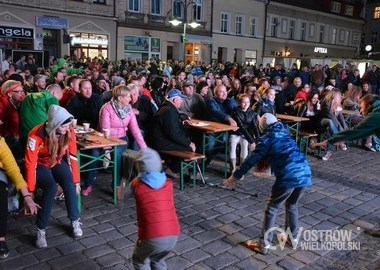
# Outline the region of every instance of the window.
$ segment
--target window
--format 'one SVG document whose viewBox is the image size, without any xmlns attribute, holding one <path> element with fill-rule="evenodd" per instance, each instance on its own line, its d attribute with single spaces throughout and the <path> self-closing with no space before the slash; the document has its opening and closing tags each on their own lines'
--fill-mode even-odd
<svg viewBox="0 0 380 270">
<path fill-rule="evenodd" d="M 324 25 L 320 25 L 319 37 L 319 41 L 320 43 L 324 43 L 325 30 L 325 26 Z"/>
<path fill-rule="evenodd" d="M 151 0 L 151 14 L 157 15 L 161 15 L 161 0 Z"/>
<path fill-rule="evenodd" d="M 376 6 L 378 7 L 375 7 L 374 12 L 374 17 L 372 18 L 376 19 L 380 19 L 380 6 Z"/>
<path fill-rule="evenodd" d="M 97 4 L 101 4 L 105 5 L 106 4 L 106 0 L 94 0 L 91 2 Z"/>
<path fill-rule="evenodd" d="M 128 11 L 137 12 L 141 11 L 140 10 L 140 5 L 139 0 L 128 0 Z"/>
<path fill-rule="evenodd" d="M 273 37 L 277 37 L 278 26 L 279 24 L 278 19 L 277 17 L 273 17 L 271 21 L 271 36 Z"/>
<path fill-rule="evenodd" d="M 173 13 L 173 17 L 178 18 L 184 18 L 183 6 L 181 2 L 179 1 L 174 0 L 173 5 L 173 9 L 172 7 Z"/>
<path fill-rule="evenodd" d="M 371 39 L 371 43 L 377 43 L 377 32 L 372 32 Z"/>
<path fill-rule="evenodd" d="M 197 21 L 201 21 L 203 20 L 202 9 L 202 4 L 203 0 L 193 0 L 194 6 L 194 10 L 193 19 Z"/>
<path fill-rule="evenodd" d="M 345 10 L 345 15 L 352 16 L 353 16 L 354 7 L 351 5 L 346 5 Z"/>
<path fill-rule="evenodd" d="M 221 26 L 220 31 L 223 33 L 228 33 L 229 31 L 229 14 L 227 13 L 222 12 L 221 15 Z"/>
<path fill-rule="evenodd" d="M 242 35 L 243 33 L 243 24 L 244 20 L 243 16 L 237 15 L 236 18 L 236 25 L 235 34 L 238 35 Z"/>
<path fill-rule="evenodd" d="M 341 3 L 333 1 L 331 3 L 331 12 L 338 13 L 340 13 L 341 9 Z"/>
<path fill-rule="evenodd" d="M 301 41 L 305 41 L 306 33 L 306 26 L 307 28 L 306 22 L 302 22 L 301 24 L 300 35 L 300 39 Z"/>
<path fill-rule="evenodd" d="M 290 20 L 289 23 L 289 30 L 288 28 L 289 32 L 289 39 L 294 39 L 295 29 L 295 22 L 294 20 Z"/>
<path fill-rule="evenodd" d="M 249 23 L 250 21 L 249 28 L 249 35 L 253 37 L 257 36 L 257 30 L 258 24 L 257 26 L 258 20 L 259 19 L 255 17 L 251 17 Z"/>
<path fill-rule="evenodd" d="M 337 28 L 333 28 L 332 31 L 331 40 L 331 44 L 336 44 L 337 32 Z"/>
</svg>

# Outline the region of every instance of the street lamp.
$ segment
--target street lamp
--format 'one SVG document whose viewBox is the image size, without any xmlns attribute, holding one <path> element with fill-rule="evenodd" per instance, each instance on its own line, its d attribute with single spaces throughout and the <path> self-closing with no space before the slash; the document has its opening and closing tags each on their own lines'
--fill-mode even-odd
<svg viewBox="0 0 380 270">
<path fill-rule="evenodd" d="M 193 1 L 181 0 L 175 0 L 173 4 L 178 3 L 183 6 L 183 13 L 184 11 L 183 21 L 176 19 L 178 18 L 172 18 L 174 19 L 168 21 L 174 26 L 177 26 L 183 23 L 182 42 L 183 42 L 182 47 L 183 51 L 183 55 L 182 59 L 185 64 L 185 50 L 186 40 L 187 30 L 187 26 L 189 26 L 194 29 L 200 26 L 201 24 L 195 21 L 194 20 L 189 23 L 187 20 L 187 10 L 190 5 L 194 6 L 197 4 Z"/>
</svg>

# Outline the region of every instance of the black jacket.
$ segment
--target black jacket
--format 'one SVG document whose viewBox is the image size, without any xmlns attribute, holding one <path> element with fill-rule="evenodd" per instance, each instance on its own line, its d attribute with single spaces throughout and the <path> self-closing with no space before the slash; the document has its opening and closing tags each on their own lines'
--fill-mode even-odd
<svg viewBox="0 0 380 270">
<path fill-rule="evenodd" d="M 85 122 L 89 122 L 91 128 L 97 129 L 99 120 L 99 113 L 101 108 L 103 104 L 100 96 L 96 94 L 92 94 L 90 98 L 84 98 L 81 94 L 77 94 L 70 99 L 66 107 L 67 111 L 73 115 L 77 120 L 79 125 L 81 125 Z"/>
<path fill-rule="evenodd" d="M 239 107 L 237 108 L 236 108 L 232 115 L 232 118 L 236 121 L 239 128 L 235 133 L 234 131 L 235 134 L 244 136 L 244 137 L 250 144 L 255 143 L 258 141 L 259 137 L 259 131 L 257 123 L 257 114 L 250 108 L 245 112 Z"/>
<path fill-rule="evenodd" d="M 153 148 L 159 151 L 169 150 L 176 151 L 191 151 L 190 144 L 191 142 L 182 123 L 179 111 L 177 109 L 170 101 L 166 101 L 156 114 L 154 118 L 152 130 L 150 134 L 150 142 Z"/>
</svg>

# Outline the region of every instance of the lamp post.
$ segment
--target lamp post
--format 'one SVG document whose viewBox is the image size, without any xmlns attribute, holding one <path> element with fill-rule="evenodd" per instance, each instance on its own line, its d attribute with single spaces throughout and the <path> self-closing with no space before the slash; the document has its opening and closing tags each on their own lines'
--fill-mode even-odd
<svg viewBox="0 0 380 270">
<path fill-rule="evenodd" d="M 187 10 L 190 5 L 194 7 L 196 3 L 194 1 L 180 0 L 176 0 L 173 2 L 173 6 L 175 3 L 179 3 L 183 8 L 184 15 L 183 16 L 183 21 L 176 19 L 178 18 L 174 18 L 168 22 L 175 26 L 177 26 L 183 23 L 183 31 L 181 35 L 182 37 L 182 53 L 183 51 L 182 59 L 185 64 L 185 50 L 186 40 L 187 30 L 187 26 L 189 26 L 194 29 L 200 26 L 200 24 L 194 20 L 189 23 L 187 20 Z"/>
</svg>

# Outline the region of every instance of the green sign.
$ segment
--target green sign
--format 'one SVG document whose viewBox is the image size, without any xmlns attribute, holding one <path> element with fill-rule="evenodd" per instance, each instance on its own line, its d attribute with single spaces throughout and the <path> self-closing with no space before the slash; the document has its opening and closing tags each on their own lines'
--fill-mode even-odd
<svg viewBox="0 0 380 270">
<path fill-rule="evenodd" d="M 160 52 L 160 39 L 158 38 L 151 38 L 151 52 Z"/>
<path fill-rule="evenodd" d="M 149 51 L 149 37 L 141 36 L 125 36 L 124 39 L 124 50 L 127 51 L 150 52 Z"/>
</svg>

